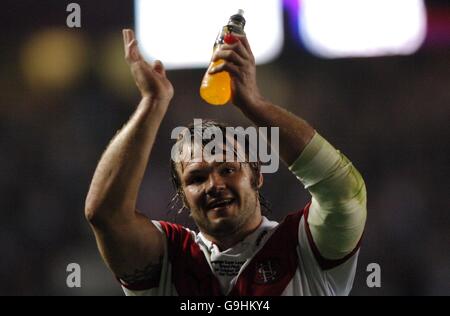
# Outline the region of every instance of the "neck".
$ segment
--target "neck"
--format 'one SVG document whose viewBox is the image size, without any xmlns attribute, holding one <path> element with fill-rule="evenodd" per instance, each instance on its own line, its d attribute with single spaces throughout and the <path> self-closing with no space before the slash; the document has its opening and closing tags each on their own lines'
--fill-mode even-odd
<svg viewBox="0 0 450 316">
<path fill-rule="evenodd" d="M 261 225 L 262 221 L 262 216 L 260 210 L 257 210 L 253 216 L 247 220 L 247 222 L 239 229 L 235 232 L 230 233 L 223 236 L 213 236 L 204 232 L 201 233 L 210 241 L 218 246 L 221 251 L 223 251 L 232 247 L 244 239 L 253 232 Z"/>
</svg>

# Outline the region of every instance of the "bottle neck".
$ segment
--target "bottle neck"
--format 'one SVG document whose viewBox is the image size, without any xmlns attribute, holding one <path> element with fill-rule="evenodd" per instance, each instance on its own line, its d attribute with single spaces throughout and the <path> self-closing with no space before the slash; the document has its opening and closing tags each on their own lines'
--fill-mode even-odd
<svg viewBox="0 0 450 316">
<path fill-rule="evenodd" d="M 230 32 L 239 34 L 243 34 L 244 32 L 244 23 L 235 23 L 234 21 L 230 21 L 227 26 Z"/>
<path fill-rule="evenodd" d="M 244 28 L 246 23 L 245 18 L 241 15 L 238 14 L 231 16 L 228 23 L 229 30 L 235 33 L 244 33 Z"/>
</svg>

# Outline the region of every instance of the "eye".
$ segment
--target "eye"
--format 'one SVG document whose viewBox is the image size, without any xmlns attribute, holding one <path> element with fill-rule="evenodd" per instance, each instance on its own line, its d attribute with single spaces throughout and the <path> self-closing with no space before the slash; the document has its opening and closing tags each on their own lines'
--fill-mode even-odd
<svg viewBox="0 0 450 316">
<path fill-rule="evenodd" d="M 227 166 L 223 168 L 221 172 L 221 174 L 226 175 L 233 174 L 236 170 L 235 168 L 230 166 Z"/>
<path fill-rule="evenodd" d="M 195 176 L 191 178 L 188 181 L 189 184 L 200 184 L 204 182 L 205 181 L 205 177 L 203 176 Z"/>
</svg>

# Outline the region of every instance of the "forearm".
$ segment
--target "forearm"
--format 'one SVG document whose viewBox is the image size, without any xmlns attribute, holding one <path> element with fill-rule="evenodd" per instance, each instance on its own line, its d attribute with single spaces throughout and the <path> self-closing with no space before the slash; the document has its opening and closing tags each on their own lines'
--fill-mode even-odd
<svg viewBox="0 0 450 316">
<path fill-rule="evenodd" d="M 312 138 L 315 132 L 313 128 L 304 120 L 282 108 L 267 101 L 261 98 L 256 101 L 248 102 L 240 108 L 246 117 L 259 127 L 278 127 L 280 140 L 279 143 L 280 155 L 282 159 L 287 165 L 291 165 L 300 155 L 305 147 Z"/>
<path fill-rule="evenodd" d="M 139 189 L 159 127 L 167 109 L 166 101 L 156 101 L 149 98 L 143 98 L 129 121 L 115 136 L 107 148 L 99 162 L 92 181 L 86 201 L 86 216 L 92 222 L 107 221 L 118 217 L 123 219 L 134 214 Z"/>
</svg>

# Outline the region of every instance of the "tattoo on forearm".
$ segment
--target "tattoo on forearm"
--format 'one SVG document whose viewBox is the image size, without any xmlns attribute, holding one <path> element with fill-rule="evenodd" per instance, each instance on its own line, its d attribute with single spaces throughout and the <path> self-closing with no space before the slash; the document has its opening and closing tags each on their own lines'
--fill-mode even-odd
<svg viewBox="0 0 450 316">
<path fill-rule="evenodd" d="M 160 277 L 161 270 L 162 268 L 161 259 L 156 263 L 152 263 L 146 266 L 145 268 L 141 269 L 137 269 L 133 272 L 129 274 L 125 274 L 121 276 L 119 276 L 120 279 L 127 284 L 134 284 L 139 283 L 145 281 L 158 281 Z"/>
</svg>

